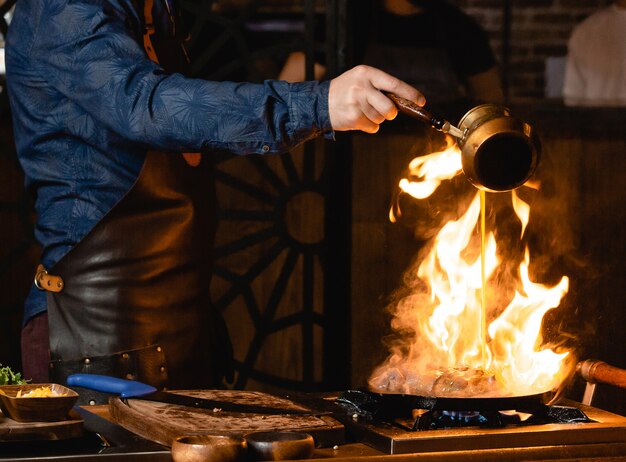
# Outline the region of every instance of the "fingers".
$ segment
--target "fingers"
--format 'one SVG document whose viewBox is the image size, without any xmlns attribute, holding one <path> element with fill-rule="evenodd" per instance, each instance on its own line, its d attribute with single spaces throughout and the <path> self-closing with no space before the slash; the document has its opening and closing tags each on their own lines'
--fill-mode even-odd
<svg viewBox="0 0 626 462">
<path fill-rule="evenodd" d="M 370 134 L 374 134 L 378 132 L 380 128 L 381 127 L 377 124 L 373 123 L 371 121 L 367 121 L 363 123 L 363 125 L 356 129 L 364 132 Z"/>
<path fill-rule="evenodd" d="M 386 96 L 379 91 L 379 89 L 373 87 L 367 94 L 367 100 L 373 111 L 379 116 L 375 119 L 368 116 L 372 121 L 379 124 L 386 120 L 394 120 L 398 113 L 396 105 Z"/>
<path fill-rule="evenodd" d="M 368 133 L 375 133 L 379 130 L 379 126 L 386 118 L 381 112 L 369 103 L 366 98 L 359 98 L 352 107 L 348 106 L 343 114 L 346 127 L 338 130 L 359 130 Z"/>
<path fill-rule="evenodd" d="M 354 107 L 354 111 L 350 116 L 354 121 L 354 129 L 366 132 L 367 133 L 375 133 L 379 130 L 379 126 L 385 119 L 385 117 L 379 113 L 376 109 L 365 100 L 361 100 Z"/>
<path fill-rule="evenodd" d="M 394 103 L 379 90 L 391 92 L 422 105 L 425 103 L 425 99 L 419 91 L 402 81 L 378 69 L 361 65 L 346 72 L 331 81 L 329 93 L 329 113 L 332 126 L 336 131 L 349 130 L 359 130 L 369 133 L 377 133 L 380 124 L 387 120 L 392 120 L 397 116 L 398 110 Z"/>
<path fill-rule="evenodd" d="M 417 89 L 397 78 L 379 69 L 366 66 L 362 66 L 368 68 L 364 71 L 369 74 L 371 83 L 375 88 L 393 93 L 397 95 L 415 102 L 420 106 L 423 106 L 426 102 L 425 98 Z"/>
<path fill-rule="evenodd" d="M 393 120 L 396 116 L 398 112 L 396 106 L 376 89 L 372 88 L 361 102 L 360 107 L 362 115 L 361 126 L 357 129 L 370 133 L 377 133 L 380 125 L 386 120 Z"/>
</svg>

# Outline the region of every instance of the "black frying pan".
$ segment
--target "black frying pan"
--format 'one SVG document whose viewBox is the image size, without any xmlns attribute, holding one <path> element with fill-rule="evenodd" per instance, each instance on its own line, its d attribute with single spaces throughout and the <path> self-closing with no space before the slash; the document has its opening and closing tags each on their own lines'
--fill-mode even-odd
<svg viewBox="0 0 626 462">
<path fill-rule="evenodd" d="M 555 396 L 553 392 L 547 392 L 538 394 L 510 397 L 477 398 L 445 397 L 431 397 L 406 394 L 379 393 L 357 390 L 349 390 L 344 392 L 337 398 L 337 402 L 342 405 L 352 407 L 358 412 L 363 413 L 375 418 L 382 418 L 409 417 L 414 409 L 456 411 L 470 412 L 510 410 L 532 413 L 542 410 Z"/>
</svg>

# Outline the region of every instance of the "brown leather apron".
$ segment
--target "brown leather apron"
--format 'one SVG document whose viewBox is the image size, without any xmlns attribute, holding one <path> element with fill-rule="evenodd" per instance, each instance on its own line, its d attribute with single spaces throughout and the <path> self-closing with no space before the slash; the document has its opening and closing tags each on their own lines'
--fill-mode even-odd
<svg viewBox="0 0 626 462">
<path fill-rule="evenodd" d="M 97 373 L 139 380 L 159 387 L 180 388 L 215 387 L 229 370 L 232 353 L 225 322 L 210 303 L 209 286 L 211 271 L 211 257 L 215 226 L 215 198 L 210 159 L 196 156 L 192 166 L 180 154 L 149 152 L 139 176 L 132 188 L 104 218 L 48 272 L 63 279 L 63 290 L 47 293 L 50 335 L 51 379 L 64 384 L 67 375 L 78 372 Z"/>
</svg>

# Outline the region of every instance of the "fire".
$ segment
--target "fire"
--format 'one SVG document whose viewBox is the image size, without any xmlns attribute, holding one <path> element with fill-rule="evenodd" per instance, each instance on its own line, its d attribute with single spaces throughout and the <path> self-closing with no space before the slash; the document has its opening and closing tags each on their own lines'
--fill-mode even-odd
<svg viewBox="0 0 626 462">
<path fill-rule="evenodd" d="M 540 349 L 542 341 L 541 326 L 543 317 L 547 311 L 558 306 L 563 296 L 568 292 L 569 279 L 564 276 L 556 286 L 551 288 L 531 282 L 528 275 L 529 253 L 526 248 L 525 260 L 520 266 L 520 274 L 525 294 L 517 292 L 513 300 L 501 315 L 489 325 L 489 334 L 492 340 L 494 355 L 493 367 L 500 381 L 514 394 L 524 394 L 530 391 L 541 392 L 556 388 L 562 379 L 561 373 L 568 356 L 568 352 L 558 354 L 549 349 Z"/>
<path fill-rule="evenodd" d="M 529 221 L 530 213 L 530 206 L 518 197 L 517 193 L 514 191 L 512 191 L 512 205 L 516 213 L 522 224 L 521 233 L 520 239 L 523 235 Z"/>
<path fill-rule="evenodd" d="M 438 187 L 443 180 L 450 179 L 459 174 L 462 170 L 461 154 L 451 137 L 446 137 L 447 145 L 444 150 L 427 155 L 414 158 L 409 165 L 409 176 L 413 179 L 404 178 L 399 182 L 399 186 L 402 191 L 418 199 L 423 199 L 430 196 Z M 390 221 L 396 222 L 396 216 L 392 208 L 390 212 Z"/>
<path fill-rule="evenodd" d="M 482 351 L 480 329 L 467 329 L 468 325 L 472 326 L 475 321 L 480 319 L 482 307 L 480 293 L 482 286 L 480 259 L 467 263 L 460 252 L 469 245 L 480 211 L 478 194 L 464 216 L 457 221 L 451 221 L 446 224 L 435 239 L 434 248 L 418 268 L 417 275 L 422 281 L 429 281 L 431 302 L 435 305 L 432 313 L 420 328 L 433 345 L 446 352 L 448 367 L 453 367 L 460 364 L 473 364 L 480 365 L 482 358 Z M 497 267 L 495 237 L 490 233 L 488 241 L 486 255 L 488 276 Z"/>
<path fill-rule="evenodd" d="M 513 396 L 547 392 L 556 389 L 568 375 L 571 357 L 568 352 L 557 353 L 543 345 L 541 326 L 545 313 L 559 305 L 568 288 L 568 278 L 564 276 L 556 286 L 548 287 L 531 281 L 528 272 L 530 251 L 526 248 L 524 261 L 519 266 L 518 290 L 499 315 L 488 313 L 485 301 L 489 278 L 503 262 L 499 261 L 494 233 L 484 235 L 484 247 L 479 247 L 481 206 L 478 192 L 464 215 L 457 220 L 446 223 L 431 243 L 426 254 L 411 271 L 414 278 L 409 295 L 401 299 L 394 308 L 393 329 L 402 334 L 402 341 L 391 348 L 391 354 L 385 363 L 377 368 L 370 379 L 370 389 L 381 392 L 408 393 L 434 396 Z M 415 159 L 409 164 L 412 180 L 404 179 L 399 183 L 403 191 L 417 198 L 429 197 L 444 179 L 450 179 L 461 171 L 461 157 L 457 147 L 448 145 L 445 150 Z M 530 206 L 516 194 L 512 192 L 512 205 L 521 223 L 522 238 L 529 220 Z M 491 320 L 485 332 L 486 320 Z"/>
</svg>

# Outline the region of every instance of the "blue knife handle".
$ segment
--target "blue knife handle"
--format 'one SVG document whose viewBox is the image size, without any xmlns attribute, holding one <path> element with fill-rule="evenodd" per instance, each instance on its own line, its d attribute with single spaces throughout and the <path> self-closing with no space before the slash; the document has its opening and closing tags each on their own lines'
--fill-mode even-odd
<svg viewBox="0 0 626 462">
<path fill-rule="evenodd" d="M 87 388 L 103 392 L 117 394 L 123 398 L 128 398 L 146 395 L 157 391 L 156 388 L 138 381 L 134 381 L 108 376 L 93 374 L 83 374 L 79 373 L 68 376 L 67 381 L 67 385 Z"/>
</svg>

